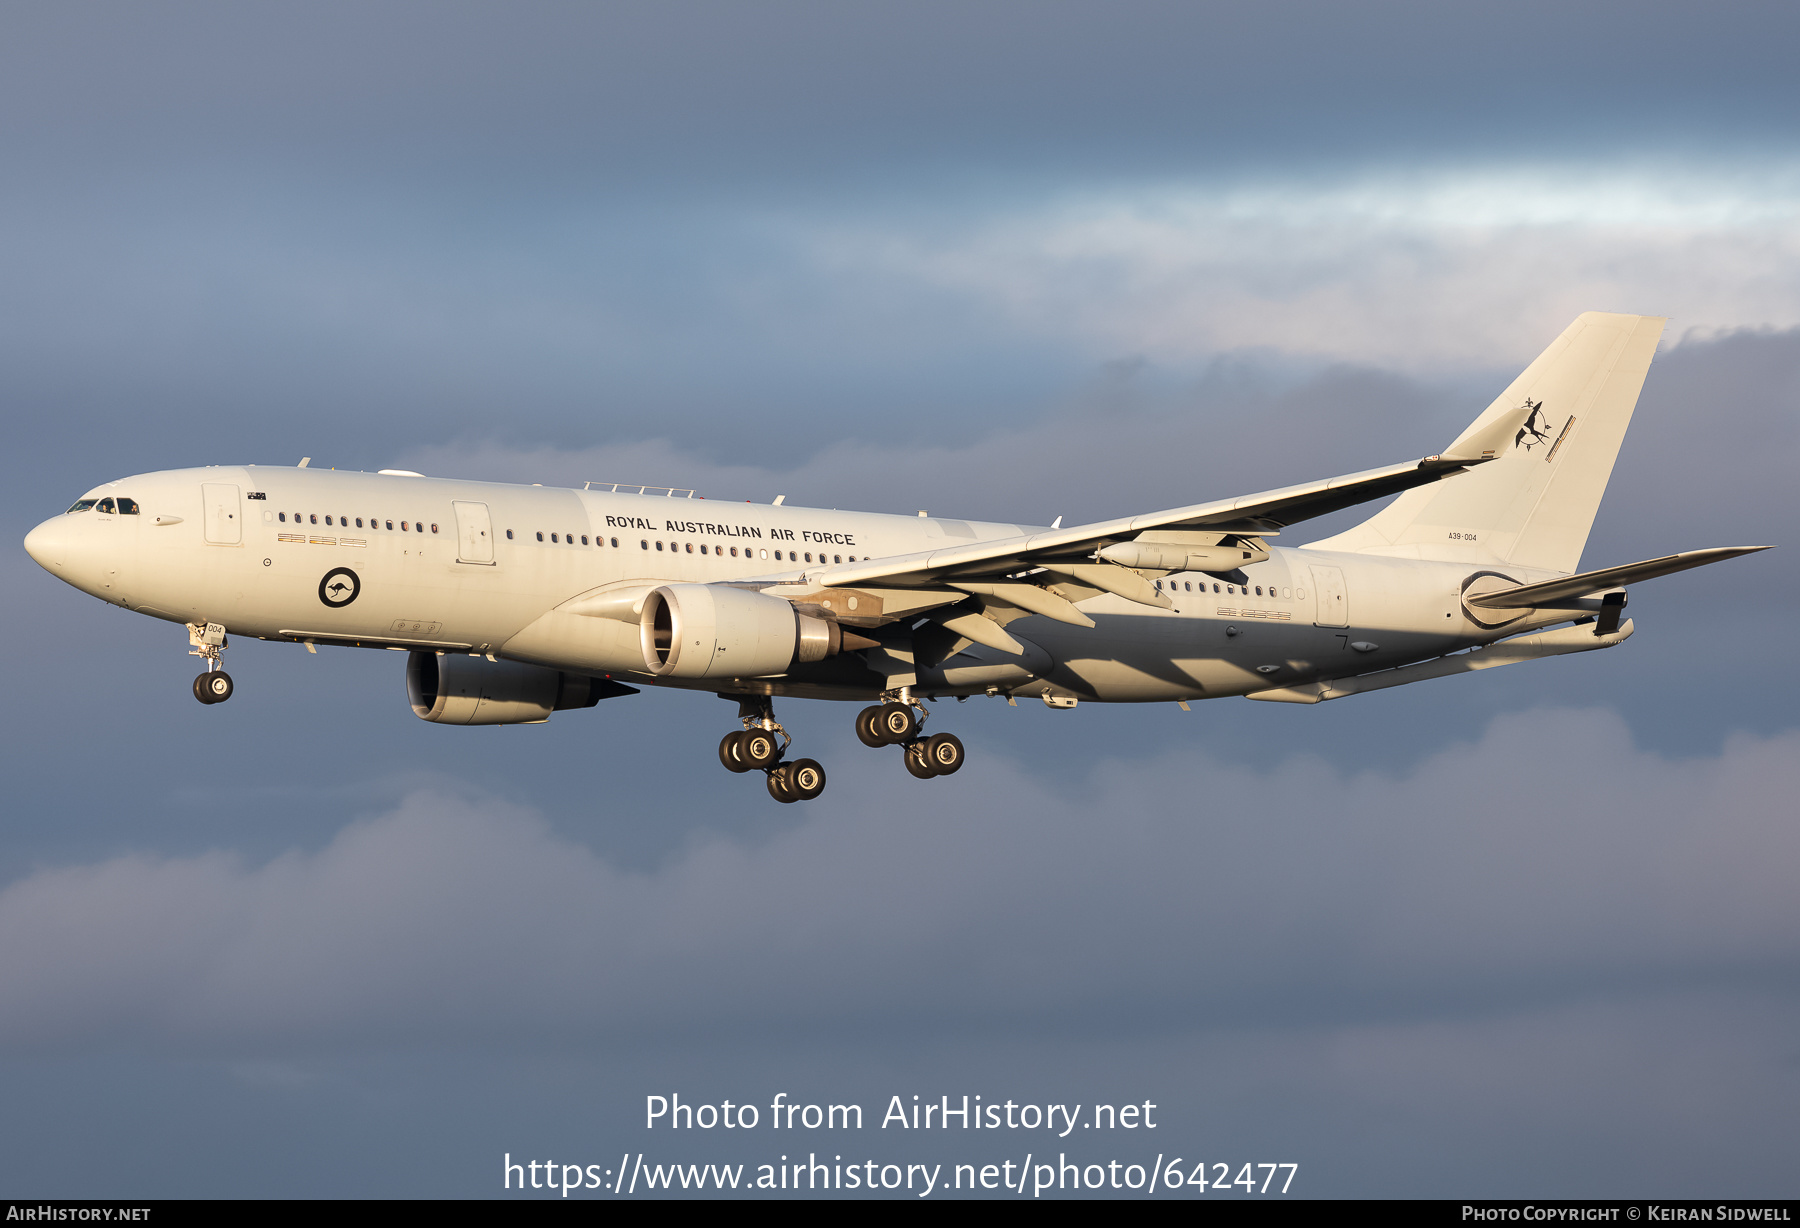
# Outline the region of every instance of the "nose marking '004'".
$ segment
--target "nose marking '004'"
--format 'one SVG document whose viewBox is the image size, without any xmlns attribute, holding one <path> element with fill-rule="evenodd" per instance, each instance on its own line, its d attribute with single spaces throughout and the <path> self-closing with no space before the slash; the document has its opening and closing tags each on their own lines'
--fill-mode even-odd
<svg viewBox="0 0 1800 1228">
<path fill-rule="evenodd" d="M 360 580 L 356 573 L 347 567 L 337 567 L 326 573 L 319 585 L 318 592 L 321 602 L 331 608 L 341 608 L 353 602 L 360 594 Z"/>
</svg>

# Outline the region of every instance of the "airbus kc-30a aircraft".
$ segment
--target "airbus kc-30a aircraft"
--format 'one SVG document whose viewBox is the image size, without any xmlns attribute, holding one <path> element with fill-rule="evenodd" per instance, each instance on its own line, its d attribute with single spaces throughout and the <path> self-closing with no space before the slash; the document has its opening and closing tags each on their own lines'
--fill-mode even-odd
<svg viewBox="0 0 1800 1228">
<path fill-rule="evenodd" d="M 1630 636 L 1625 586 L 1767 547 L 1713 548 L 1579 573 L 1580 557 L 1665 321 L 1656 317 L 1584 313 L 1443 453 L 1329 480 L 1066 528 L 704 501 L 690 491 L 590 484 L 579 490 L 308 469 L 220 466 L 143 474 L 99 486 L 25 538 L 30 556 L 70 585 L 122 607 L 188 627 L 191 652 L 207 661 L 193 693 L 205 705 L 229 700 L 234 684 L 219 664 L 228 636 L 404 651 L 412 711 L 426 721 L 462 725 L 532 723 L 652 684 L 712 692 L 737 702 L 739 725 L 718 747 L 728 770 L 765 772 L 770 793 L 783 803 L 819 796 L 826 774 L 815 760 L 786 758 L 791 740 L 773 714 L 774 696 L 864 701 L 854 728 L 867 746 L 900 745 L 907 770 L 921 779 L 957 771 L 965 752 L 953 733 L 924 734 L 928 700 L 979 695 L 1039 699 L 1056 708 L 1087 702 L 1181 702 L 1230 696 L 1305 704 L 1517 662 L 1614 646 Z M 1389 506 L 1350 531 L 1292 549 L 1270 544 L 1285 528 L 1332 511 L 1398 494 Z"/>
</svg>

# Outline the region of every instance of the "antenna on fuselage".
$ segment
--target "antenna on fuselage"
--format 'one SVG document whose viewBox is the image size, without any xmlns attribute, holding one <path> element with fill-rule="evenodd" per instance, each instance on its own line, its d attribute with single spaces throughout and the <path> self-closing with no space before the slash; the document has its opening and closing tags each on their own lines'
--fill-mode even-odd
<svg viewBox="0 0 1800 1228">
<path fill-rule="evenodd" d="M 311 458 L 309 455 L 301 459 L 296 468 L 304 469 L 309 465 Z"/>
<path fill-rule="evenodd" d="M 780 494 L 773 501 L 772 506 L 781 506 L 784 502 L 785 498 L 785 494 Z"/>
</svg>

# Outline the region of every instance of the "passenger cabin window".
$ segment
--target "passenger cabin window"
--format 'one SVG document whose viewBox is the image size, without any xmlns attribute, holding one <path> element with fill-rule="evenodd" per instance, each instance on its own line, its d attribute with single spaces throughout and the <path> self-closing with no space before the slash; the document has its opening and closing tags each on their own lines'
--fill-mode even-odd
<svg viewBox="0 0 1800 1228">
<path fill-rule="evenodd" d="M 318 518 L 316 514 L 309 514 L 310 523 L 316 525 L 318 522 Z"/>
<path fill-rule="evenodd" d="M 70 507 L 65 514 L 69 514 L 91 510 L 96 506 L 97 500 L 91 499 L 79 500 Z"/>
<path fill-rule="evenodd" d="M 287 517 L 285 513 L 278 513 L 278 520 L 283 523 L 287 522 Z"/>
<path fill-rule="evenodd" d="M 506 537 L 509 541 L 514 539 L 514 531 L 509 528 L 506 532 Z"/>
</svg>

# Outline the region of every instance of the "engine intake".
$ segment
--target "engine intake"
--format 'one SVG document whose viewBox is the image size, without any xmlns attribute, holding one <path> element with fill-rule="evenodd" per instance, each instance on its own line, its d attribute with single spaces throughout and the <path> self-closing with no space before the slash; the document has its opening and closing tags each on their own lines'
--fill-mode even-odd
<svg viewBox="0 0 1800 1228">
<path fill-rule="evenodd" d="M 425 721 L 463 725 L 487 725 L 540 723 L 548 719 L 552 711 L 592 707 L 603 698 L 636 692 L 609 680 L 589 677 L 522 663 L 424 651 L 410 652 L 405 675 L 408 695 L 414 713 Z"/>
<path fill-rule="evenodd" d="M 670 584 L 655 589 L 645 598 L 640 621 L 642 649 L 647 670 L 658 676 L 681 678 L 738 678 L 777 675 L 787 672 L 793 664 L 819 661 L 843 651 L 845 635 L 834 620 L 801 613 L 787 601 L 750 590 L 703 584 Z M 855 638 L 855 642 L 867 647 L 874 642 Z"/>
</svg>

